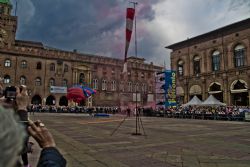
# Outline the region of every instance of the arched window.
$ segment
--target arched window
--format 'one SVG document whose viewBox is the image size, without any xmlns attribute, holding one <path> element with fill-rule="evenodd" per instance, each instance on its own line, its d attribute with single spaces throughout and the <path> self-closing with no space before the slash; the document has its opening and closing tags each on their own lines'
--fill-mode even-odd
<svg viewBox="0 0 250 167">
<path fill-rule="evenodd" d="M 113 67 L 111 73 L 113 75 L 115 75 L 115 69 Z"/>
<path fill-rule="evenodd" d="M 41 86 L 41 78 L 39 77 L 38 76 L 35 80 L 35 86 Z"/>
<path fill-rule="evenodd" d="M 95 79 L 93 81 L 93 89 L 98 89 L 98 81 L 99 80 Z"/>
<path fill-rule="evenodd" d="M 67 87 L 68 83 L 67 79 L 63 79 L 63 81 L 62 85 L 65 87 Z"/>
<path fill-rule="evenodd" d="M 212 54 L 212 71 L 216 71 L 220 70 L 220 52 L 216 50 L 216 52 L 215 50 Z"/>
<path fill-rule="evenodd" d="M 245 65 L 245 53 L 246 55 L 245 51 L 245 47 L 243 45 L 239 44 L 234 48 L 234 61 L 235 67 L 240 67 Z"/>
<path fill-rule="evenodd" d="M 11 67 L 11 60 L 10 59 L 6 59 L 4 63 L 4 67 Z"/>
<path fill-rule="evenodd" d="M 199 74 L 200 72 L 200 57 L 199 56 L 195 56 L 193 60 L 193 64 L 194 74 Z"/>
<path fill-rule="evenodd" d="M 111 90 L 114 91 L 116 90 L 116 81 L 112 81 L 111 84 Z"/>
<path fill-rule="evenodd" d="M 148 91 L 151 92 L 152 92 L 152 86 L 150 84 L 148 87 Z"/>
<path fill-rule="evenodd" d="M 185 75 L 184 74 L 184 70 L 183 67 L 184 61 L 183 60 L 179 60 L 177 66 L 178 75 L 181 76 Z"/>
<path fill-rule="evenodd" d="M 68 65 L 66 63 L 64 66 L 64 72 L 68 72 Z"/>
<path fill-rule="evenodd" d="M 27 68 L 27 61 L 26 60 L 22 60 L 21 63 L 21 68 Z"/>
<path fill-rule="evenodd" d="M 50 71 L 55 71 L 55 65 L 56 64 L 52 63 L 50 65 Z"/>
<path fill-rule="evenodd" d="M 139 88 L 139 83 L 137 83 L 134 85 L 135 87 L 134 86 L 135 92 L 139 92 L 140 91 Z"/>
<path fill-rule="evenodd" d="M 147 91 L 147 84 L 143 84 L 143 90 L 145 94 Z"/>
<path fill-rule="evenodd" d="M 9 84 L 11 81 L 11 79 L 9 75 L 5 75 L 4 78 L 4 84 Z"/>
<path fill-rule="evenodd" d="M 49 86 L 55 86 L 55 79 L 54 78 L 50 78 L 49 82 Z"/>
<path fill-rule="evenodd" d="M 37 62 L 36 69 L 41 70 L 42 69 L 42 65 L 41 62 Z"/>
<path fill-rule="evenodd" d="M 144 78 L 145 76 L 144 72 L 141 73 L 141 78 Z"/>
<path fill-rule="evenodd" d="M 102 90 L 107 90 L 107 81 L 106 80 L 102 80 Z"/>
<path fill-rule="evenodd" d="M 22 85 L 26 85 L 26 77 L 25 76 L 21 76 L 20 79 L 20 84 Z"/>
<path fill-rule="evenodd" d="M 143 82 L 141 89 L 142 89 L 142 93 L 146 92 L 145 89 L 145 84 Z"/>
</svg>

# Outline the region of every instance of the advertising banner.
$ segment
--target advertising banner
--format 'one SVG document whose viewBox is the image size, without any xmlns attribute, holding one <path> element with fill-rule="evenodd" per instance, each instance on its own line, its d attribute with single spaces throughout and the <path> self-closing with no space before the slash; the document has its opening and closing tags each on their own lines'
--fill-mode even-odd
<svg viewBox="0 0 250 167">
<path fill-rule="evenodd" d="M 50 93 L 62 93 L 66 94 L 67 92 L 67 87 L 55 86 L 50 86 Z"/>
<path fill-rule="evenodd" d="M 171 70 L 166 70 L 165 73 L 165 87 L 164 85 L 165 93 L 165 97 L 166 101 L 165 102 L 165 107 L 174 106 L 176 106 L 176 72 Z"/>
</svg>

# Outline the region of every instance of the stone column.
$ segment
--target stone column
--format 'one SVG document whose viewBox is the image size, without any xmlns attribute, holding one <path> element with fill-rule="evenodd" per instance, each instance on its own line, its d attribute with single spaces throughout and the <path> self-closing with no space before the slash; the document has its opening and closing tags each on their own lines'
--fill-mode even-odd
<svg viewBox="0 0 250 167">
<path fill-rule="evenodd" d="M 73 83 L 71 84 L 77 84 L 77 70 L 75 68 L 73 71 Z"/>
<path fill-rule="evenodd" d="M 206 81 L 205 77 L 201 77 L 202 83 L 202 99 L 200 100 L 205 100 L 207 98 L 206 93 Z"/>
<path fill-rule="evenodd" d="M 189 86 L 186 78 L 184 81 L 184 103 L 187 103 L 189 100 L 189 91 L 188 86 Z"/>
<path fill-rule="evenodd" d="M 228 82 L 226 74 L 223 74 L 223 89 L 222 87 L 223 93 L 223 99 L 224 103 L 227 103 L 225 104 L 230 105 L 230 99 L 229 101 L 230 97 L 230 91 L 228 87 Z"/>
</svg>

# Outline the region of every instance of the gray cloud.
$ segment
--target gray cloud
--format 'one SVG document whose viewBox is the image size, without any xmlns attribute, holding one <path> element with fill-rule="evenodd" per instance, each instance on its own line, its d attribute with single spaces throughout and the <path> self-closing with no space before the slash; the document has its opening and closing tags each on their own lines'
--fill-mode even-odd
<svg viewBox="0 0 250 167">
<path fill-rule="evenodd" d="M 123 58 L 125 41 L 125 13 L 126 7 L 130 6 L 127 0 L 39 0 L 18 0 L 18 7 L 17 14 L 19 18 L 17 37 L 19 39 L 40 41 L 49 46 L 67 50 L 71 50 L 76 49 L 84 53 L 99 54 L 119 58 Z M 138 0 L 139 4 L 137 7 L 137 17 L 138 55 L 156 63 L 163 65 L 164 60 L 169 68 L 169 51 L 164 48 L 164 46 L 207 32 L 225 25 L 250 17 L 250 1 L 246 0 L 206 0 L 174 0 Z M 134 44 L 132 41 L 129 51 L 129 55 L 134 55 Z"/>
</svg>

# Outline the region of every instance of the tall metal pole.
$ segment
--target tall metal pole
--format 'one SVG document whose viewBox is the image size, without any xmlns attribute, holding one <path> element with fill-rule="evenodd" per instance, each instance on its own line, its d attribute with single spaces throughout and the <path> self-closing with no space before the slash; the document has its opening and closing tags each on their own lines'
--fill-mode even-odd
<svg viewBox="0 0 250 167">
<path fill-rule="evenodd" d="M 138 95 L 137 90 L 137 84 L 135 85 L 136 101 L 136 106 L 135 110 L 136 114 L 136 131 L 135 135 L 139 135 L 140 133 L 138 129 L 139 128 L 140 130 L 139 125 L 139 119 L 138 102 L 137 93 Z M 134 40 L 135 38 L 135 56 L 137 59 L 137 33 L 136 28 L 137 30 L 136 23 L 136 5 L 138 5 L 138 2 L 129 2 L 133 4 L 135 11 L 134 21 L 135 23 L 134 29 L 135 33 Z M 135 70 L 137 75 L 137 62 L 134 63 L 136 63 L 136 67 L 135 67 L 136 69 Z"/>
<path fill-rule="evenodd" d="M 15 17 L 17 12 L 17 7 L 18 3 L 17 0 L 16 0 L 15 9 Z"/>
</svg>

